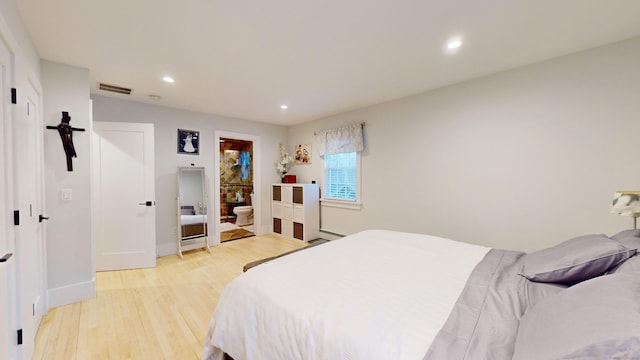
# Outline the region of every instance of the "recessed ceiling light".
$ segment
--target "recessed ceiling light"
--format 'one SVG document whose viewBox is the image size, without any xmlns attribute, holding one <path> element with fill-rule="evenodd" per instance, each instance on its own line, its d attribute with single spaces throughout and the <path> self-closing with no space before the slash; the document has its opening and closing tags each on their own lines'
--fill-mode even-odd
<svg viewBox="0 0 640 360">
<path fill-rule="evenodd" d="M 163 79 L 163 81 L 170 83 L 174 83 L 175 81 L 175 79 L 170 76 L 164 76 Z"/>
<path fill-rule="evenodd" d="M 447 48 L 450 49 L 455 49 L 459 48 L 462 44 L 462 41 L 460 40 L 453 40 L 447 43 Z"/>
<path fill-rule="evenodd" d="M 151 95 L 148 95 L 148 97 L 154 100 L 161 100 L 161 96 L 153 94 L 149 94 Z"/>
<path fill-rule="evenodd" d="M 285 104 L 284 104 L 279 107 L 282 109 L 288 109 L 288 106 Z"/>
</svg>

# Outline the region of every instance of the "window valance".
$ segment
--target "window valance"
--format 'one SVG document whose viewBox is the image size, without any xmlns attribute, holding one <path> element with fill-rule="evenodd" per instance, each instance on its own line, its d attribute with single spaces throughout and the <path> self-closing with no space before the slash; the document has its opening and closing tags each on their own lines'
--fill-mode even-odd
<svg viewBox="0 0 640 360">
<path fill-rule="evenodd" d="M 363 127 L 364 123 L 359 123 L 332 129 L 321 130 L 315 134 L 319 156 L 343 153 L 360 152 L 364 150 Z"/>
</svg>

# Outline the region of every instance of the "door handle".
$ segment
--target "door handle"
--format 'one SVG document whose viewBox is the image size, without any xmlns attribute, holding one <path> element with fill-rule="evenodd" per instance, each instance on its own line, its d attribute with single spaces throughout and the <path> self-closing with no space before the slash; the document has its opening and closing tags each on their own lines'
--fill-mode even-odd
<svg viewBox="0 0 640 360">
<path fill-rule="evenodd" d="M 149 207 L 154 205 L 154 202 L 152 201 L 145 201 L 147 202 L 139 203 L 137 204 L 139 205 L 143 205 Z"/>
<path fill-rule="evenodd" d="M 0 263 L 5 262 L 13 255 L 12 253 L 8 253 L 6 254 L 1 258 L 0 259 Z"/>
<path fill-rule="evenodd" d="M 39 216 L 39 222 L 42 222 L 44 220 L 48 220 L 49 218 L 50 217 L 46 217 L 41 214 Z"/>
</svg>

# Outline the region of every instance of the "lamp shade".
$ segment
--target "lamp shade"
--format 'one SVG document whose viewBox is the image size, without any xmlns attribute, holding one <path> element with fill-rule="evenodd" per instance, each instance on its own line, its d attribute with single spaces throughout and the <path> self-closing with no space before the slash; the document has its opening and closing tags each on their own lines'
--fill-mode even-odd
<svg viewBox="0 0 640 360">
<path fill-rule="evenodd" d="M 640 216 L 640 191 L 615 191 L 612 204 L 611 212 L 617 214 L 624 216 L 631 216 L 636 217 Z"/>
</svg>

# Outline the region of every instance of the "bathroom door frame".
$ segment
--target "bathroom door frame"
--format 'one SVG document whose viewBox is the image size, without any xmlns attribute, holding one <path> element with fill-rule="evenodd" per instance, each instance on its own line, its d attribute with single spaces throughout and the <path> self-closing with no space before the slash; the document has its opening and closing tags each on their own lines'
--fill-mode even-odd
<svg viewBox="0 0 640 360">
<path fill-rule="evenodd" d="M 214 211 L 214 222 L 215 236 L 212 245 L 216 245 L 220 244 L 220 226 L 221 210 L 220 206 L 221 202 L 220 195 L 220 153 L 221 149 L 220 142 L 220 138 L 228 138 L 252 142 L 252 149 L 253 153 L 252 160 L 254 203 L 252 203 L 254 214 L 254 235 L 262 235 L 261 226 L 261 195 L 260 166 L 260 137 L 256 135 L 247 134 L 218 130 L 214 130 L 214 139 L 215 143 L 214 148 L 214 187 L 215 191 L 212 191 L 213 195 Z"/>
</svg>

